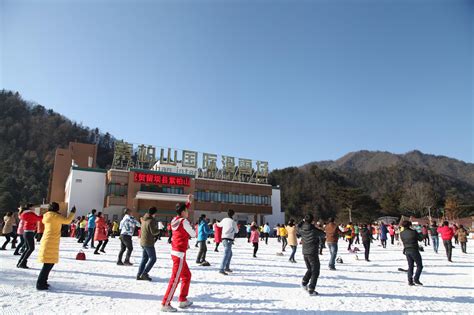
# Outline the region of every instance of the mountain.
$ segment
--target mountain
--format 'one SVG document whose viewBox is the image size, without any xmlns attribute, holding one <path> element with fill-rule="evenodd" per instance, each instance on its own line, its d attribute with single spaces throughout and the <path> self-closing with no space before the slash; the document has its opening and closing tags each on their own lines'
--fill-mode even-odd
<svg viewBox="0 0 474 315">
<path fill-rule="evenodd" d="M 393 167 L 406 168 L 423 169 L 431 172 L 435 174 L 446 176 L 454 180 L 459 180 L 474 186 L 474 163 L 468 163 L 444 156 L 438 156 L 429 154 L 425 154 L 417 150 L 412 151 L 405 154 L 395 154 L 387 152 L 375 151 L 367 151 L 363 151 L 353 152 L 349 153 L 335 161 L 312 162 L 302 167 L 305 168 L 315 164 L 319 167 L 339 171 L 356 171 L 366 173 L 377 171 L 384 169 Z"/>
<path fill-rule="evenodd" d="M 325 161 L 308 163 L 298 169 L 309 175 L 312 169 L 317 168 L 333 172 L 343 178 L 348 185 L 359 188 L 379 204 L 380 213 L 397 216 L 403 214 L 426 215 L 429 207 L 433 208 L 436 216 L 449 212 L 451 216 L 468 216 L 474 214 L 474 164 L 461 161 L 452 158 L 427 154 L 415 150 L 404 154 L 394 154 L 389 152 L 371 151 L 364 151 L 352 152 L 335 161 Z M 457 206 L 453 209 L 449 209 L 453 204 Z"/>
</svg>

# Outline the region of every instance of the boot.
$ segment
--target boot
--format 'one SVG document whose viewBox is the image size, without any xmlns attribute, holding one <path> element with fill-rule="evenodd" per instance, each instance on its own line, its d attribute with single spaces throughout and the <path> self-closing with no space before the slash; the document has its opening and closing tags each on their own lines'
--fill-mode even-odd
<svg viewBox="0 0 474 315">
<path fill-rule="evenodd" d="M 124 265 L 131 266 L 133 265 L 130 261 L 131 252 L 130 254 L 129 252 L 126 256 L 124 263 Z"/>
<path fill-rule="evenodd" d="M 39 290 L 47 290 L 49 289 L 48 285 L 44 284 L 38 284 L 37 282 L 36 289 Z"/>
<path fill-rule="evenodd" d="M 152 281 L 152 280 L 151 276 L 150 278 L 148 274 L 143 274 L 141 275 L 139 280 L 143 280 Z"/>
<path fill-rule="evenodd" d="M 29 269 L 28 265 L 27 267 L 27 262 L 25 261 L 20 261 L 22 262 L 18 264 L 17 267 L 23 269 Z"/>
</svg>

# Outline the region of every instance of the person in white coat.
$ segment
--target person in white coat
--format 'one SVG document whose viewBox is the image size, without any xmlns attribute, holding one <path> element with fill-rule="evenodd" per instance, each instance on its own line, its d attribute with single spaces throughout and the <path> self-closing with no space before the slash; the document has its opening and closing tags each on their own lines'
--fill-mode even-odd
<svg viewBox="0 0 474 315">
<path fill-rule="evenodd" d="M 125 207 L 124 212 L 124 216 L 120 224 L 120 231 L 121 248 L 118 257 L 117 265 L 125 265 L 129 266 L 134 265 L 130 261 L 131 254 L 133 250 L 132 236 L 133 236 L 136 226 L 140 227 L 140 223 L 131 215 L 131 210 Z M 124 262 L 122 262 L 122 258 L 125 251 L 127 249 L 126 257 Z"/>
<path fill-rule="evenodd" d="M 230 209 L 228 211 L 228 218 L 225 218 L 221 221 L 217 223 L 217 227 L 218 226 L 222 228 L 222 242 L 225 249 L 223 258 L 219 272 L 224 275 L 228 275 L 228 273 L 233 271 L 230 268 L 230 263 L 232 256 L 232 246 L 235 235 L 238 233 L 238 228 L 236 223 L 233 219 L 234 214 L 234 210 Z"/>
</svg>

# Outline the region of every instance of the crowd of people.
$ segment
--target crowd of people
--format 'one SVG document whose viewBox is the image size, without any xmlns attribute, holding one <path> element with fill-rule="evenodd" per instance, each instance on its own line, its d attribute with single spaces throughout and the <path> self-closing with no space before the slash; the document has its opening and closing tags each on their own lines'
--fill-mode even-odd
<svg viewBox="0 0 474 315">
<path fill-rule="evenodd" d="M 408 263 L 407 276 L 409 285 L 422 285 L 420 278 L 423 267 L 421 252 L 428 246 L 432 246 L 434 252 L 438 253 L 440 236 L 443 243 L 448 261 L 452 263 L 453 238 L 456 245 L 460 244 L 462 253 L 466 253 L 466 244 L 469 232 L 465 227 L 444 221 L 440 227 L 435 221 L 428 225 L 412 225 L 411 221 L 404 221 L 399 224 L 381 222 L 377 224 L 336 224 L 333 217 L 326 222 L 316 221 L 312 214 L 307 214 L 301 222 L 291 219 L 285 224 L 278 224 L 272 229 L 268 223 L 259 225 L 254 222 L 242 227 L 233 219 L 235 212 L 230 208 L 225 219 L 211 221 L 203 214 L 199 218 L 194 227 L 189 220 L 189 208 L 193 199 L 190 194 L 186 203 L 179 203 L 176 207 L 176 216 L 166 225 L 156 219 L 159 210 L 152 206 L 142 218 L 135 218 L 129 209 L 124 209 L 123 217 L 120 223 L 116 221 L 107 222 L 103 214 L 94 209 L 86 216 L 74 218 L 76 210 L 74 206 L 67 217 L 59 214 L 59 205 L 54 202 L 50 204 L 47 212 L 41 215 L 36 213 L 31 204 L 21 207 L 17 215 L 9 211 L 3 219 L 2 232 L 6 239 L 0 250 L 7 250 L 7 245 L 11 242 L 13 254 L 20 256 L 17 264 L 18 268 L 28 269 L 28 259 L 35 249 L 35 243 L 40 242 L 38 261 L 44 264 L 38 276 L 36 286 L 37 290 L 49 290 L 48 275 L 58 262 L 60 237 L 64 234 L 64 226 L 68 227 L 67 235 L 76 238 L 84 251 L 90 245 L 96 255 L 104 253 L 110 237 L 120 237 L 120 248 L 117 258 L 117 266 L 134 266 L 130 259 L 133 249 L 132 237 L 138 233 L 142 250 L 142 258 L 138 268 L 136 280 L 153 281 L 149 274 L 156 262 L 155 242 L 167 234 L 171 249 L 172 269 L 168 286 L 162 302 L 162 312 L 176 312 L 178 310 L 170 305 L 177 287 L 181 283 L 177 307 L 186 308 L 193 304 L 187 298 L 191 281 L 191 273 L 186 260 L 186 253 L 189 248 L 189 241 L 192 237 L 197 239 L 195 246 L 199 248 L 195 264 L 208 267 L 212 265 L 206 260 L 209 238 L 213 238 L 215 244 L 214 251 L 218 253 L 221 242 L 224 248 L 221 262 L 218 270 L 219 274 L 226 276 L 233 272 L 231 268 L 232 249 L 236 235 L 244 228 L 248 242 L 254 250 L 249 250 L 253 258 L 257 258 L 259 242 L 264 242 L 267 246 L 269 237 L 276 237 L 281 246 L 281 255 L 290 247 L 289 263 L 296 263 L 295 257 L 298 245 L 302 245 L 303 260 L 307 270 L 301 281 L 302 287 L 311 295 L 317 295 L 316 286 L 320 272 L 320 256 L 326 247 L 329 251 L 329 270 L 335 271 L 339 244 L 342 239 L 347 243 L 347 251 L 356 254 L 360 251 L 355 245 L 363 243 L 365 260 L 369 263 L 370 247 L 376 241 L 382 248 L 386 248 L 389 239 L 392 246 L 402 246 Z M 20 242 L 16 247 L 16 241 L 19 236 Z"/>
</svg>

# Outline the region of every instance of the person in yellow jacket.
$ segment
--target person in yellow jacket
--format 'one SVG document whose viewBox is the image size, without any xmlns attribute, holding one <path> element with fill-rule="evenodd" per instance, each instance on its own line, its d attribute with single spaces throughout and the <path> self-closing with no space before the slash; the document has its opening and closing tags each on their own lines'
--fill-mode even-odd
<svg viewBox="0 0 474 315">
<path fill-rule="evenodd" d="M 114 220 L 113 222 L 112 229 L 112 238 L 114 238 L 119 235 L 119 226 L 118 222 Z"/>
<path fill-rule="evenodd" d="M 284 252 L 286 247 L 288 243 L 287 239 L 288 237 L 288 233 L 283 223 L 279 229 L 279 234 L 281 238 L 282 242 L 282 252 Z"/>
<path fill-rule="evenodd" d="M 297 248 L 297 232 L 295 223 L 294 219 L 290 219 L 287 226 L 285 226 L 286 231 L 288 235 L 288 245 L 292 248 L 292 252 L 290 256 L 289 261 L 293 263 L 296 263 L 295 259 L 295 255 Z"/>
<path fill-rule="evenodd" d="M 43 222 L 45 227 L 38 256 L 38 261 L 44 264 L 38 278 L 36 286 L 37 290 L 47 290 L 49 286 L 47 282 L 50 272 L 59 259 L 59 247 L 62 224 L 67 225 L 71 223 L 75 216 L 76 209 L 73 207 L 68 217 L 65 217 L 58 213 L 59 211 L 59 206 L 57 202 L 53 202 L 49 205 L 48 212 L 43 215 Z"/>
<path fill-rule="evenodd" d="M 85 218 L 85 216 L 82 216 L 79 223 L 79 235 L 78 243 L 84 243 L 85 238 L 86 234 L 85 229 L 86 231 L 87 221 Z"/>
<path fill-rule="evenodd" d="M 345 229 L 346 240 L 347 240 L 349 244 L 348 245 L 348 251 L 350 251 L 353 243 L 354 229 L 352 222 L 349 222 Z"/>
</svg>

